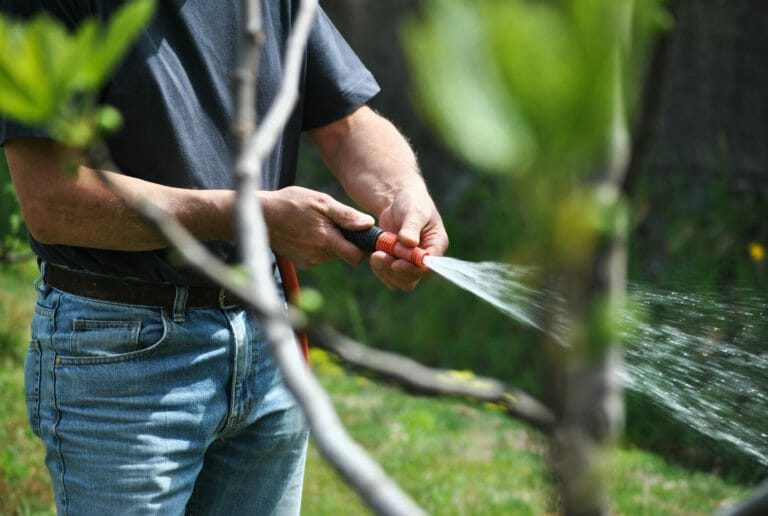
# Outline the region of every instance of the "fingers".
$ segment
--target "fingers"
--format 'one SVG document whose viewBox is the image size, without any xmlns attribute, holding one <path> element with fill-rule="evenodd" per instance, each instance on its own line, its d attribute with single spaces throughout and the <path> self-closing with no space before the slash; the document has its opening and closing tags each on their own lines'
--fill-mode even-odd
<svg viewBox="0 0 768 516">
<path fill-rule="evenodd" d="M 449 244 L 448 236 L 440 218 L 428 229 L 424 232 L 420 246 L 426 250 L 430 254 L 434 256 L 442 256 L 448 248 Z"/>
<path fill-rule="evenodd" d="M 365 229 L 373 225 L 373 217 L 335 200 L 329 195 L 309 189 L 294 186 L 271 192 L 262 192 L 262 205 L 269 230 L 270 244 L 274 250 L 292 261 L 300 268 L 309 268 L 339 258 L 351 264 L 358 264 L 366 258 L 366 254 L 344 238 L 338 230 L 339 225 L 351 230 Z"/>
<path fill-rule="evenodd" d="M 397 232 L 399 242 L 407 247 L 419 246 L 424 249 L 430 254 L 437 256 L 442 255 L 448 247 L 448 239 L 440 217 L 436 210 L 424 208 L 431 206 L 431 202 L 404 202 L 409 199 L 404 195 L 399 203 L 390 207 L 382 212 L 379 222 L 382 228 Z M 371 258 L 370 262 L 372 269 L 384 284 L 390 288 L 408 291 L 413 290 L 428 270 L 419 267 L 407 261 L 388 256 L 382 253 L 375 253 Z"/>
<path fill-rule="evenodd" d="M 357 265 L 364 261 L 367 255 L 367 253 L 357 247 L 357 246 L 346 240 L 338 230 L 333 230 L 336 232 L 328 235 L 328 242 L 333 256 L 337 257 L 351 265 Z"/>
<path fill-rule="evenodd" d="M 339 226 L 349 230 L 361 230 L 369 228 L 375 223 L 375 219 L 370 215 L 355 209 L 336 200 L 329 196 L 327 196 L 324 203 L 320 209 L 323 215 Z"/>
<path fill-rule="evenodd" d="M 370 262 L 371 269 L 384 285 L 393 290 L 411 291 L 415 289 L 421 279 L 428 271 L 420 268 L 404 260 L 396 258 L 383 252 L 377 251 L 371 255 Z"/>
<path fill-rule="evenodd" d="M 336 228 L 336 226 L 353 231 L 366 229 L 372 226 L 375 221 L 373 217 L 335 200 L 327 196 L 327 202 L 322 205 L 321 213 L 335 224 L 332 230 L 328 232 L 327 238 L 331 254 L 352 265 L 357 265 L 366 259 L 367 254 L 345 238 Z"/>
</svg>

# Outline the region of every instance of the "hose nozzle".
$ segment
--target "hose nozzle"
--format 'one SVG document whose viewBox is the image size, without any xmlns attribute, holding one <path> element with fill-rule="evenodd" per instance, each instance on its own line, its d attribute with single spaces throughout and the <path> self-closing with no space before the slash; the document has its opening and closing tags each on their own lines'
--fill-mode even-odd
<svg viewBox="0 0 768 516">
<path fill-rule="evenodd" d="M 377 226 L 373 226 L 365 230 L 351 231 L 340 228 L 340 230 L 347 240 L 353 243 L 361 249 L 368 252 L 373 252 L 377 250 L 382 251 L 392 256 L 406 260 L 420 267 L 425 268 L 424 257 L 430 253 L 421 248 L 417 247 L 410 248 L 400 243 L 396 234 L 388 232 Z"/>
</svg>

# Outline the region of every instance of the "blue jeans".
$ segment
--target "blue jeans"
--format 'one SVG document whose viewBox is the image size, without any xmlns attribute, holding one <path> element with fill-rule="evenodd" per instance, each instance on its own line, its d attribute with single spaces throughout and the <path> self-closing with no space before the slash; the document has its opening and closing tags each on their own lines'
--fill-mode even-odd
<svg viewBox="0 0 768 516">
<path fill-rule="evenodd" d="M 303 415 L 284 385 L 254 318 L 243 309 L 185 308 L 181 288 L 172 313 L 165 309 L 106 302 L 80 297 L 42 285 L 36 305 L 25 369 L 28 412 L 33 431 L 42 439 L 59 515 L 197 514 L 299 514 L 308 430 Z"/>
</svg>

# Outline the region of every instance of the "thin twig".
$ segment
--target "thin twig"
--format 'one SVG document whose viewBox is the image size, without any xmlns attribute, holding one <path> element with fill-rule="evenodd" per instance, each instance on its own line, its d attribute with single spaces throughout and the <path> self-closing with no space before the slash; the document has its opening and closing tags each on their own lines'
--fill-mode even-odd
<svg viewBox="0 0 768 516">
<path fill-rule="evenodd" d="M 274 147 L 290 116 L 299 97 L 298 83 L 302 67 L 304 52 L 307 39 L 317 14 L 318 0 L 302 0 L 293 30 L 287 42 L 287 46 L 284 71 L 280 90 L 271 108 L 256 131 L 251 137 L 247 149 L 239 158 L 249 163 L 256 162 L 262 163 L 267 155 Z"/>
<path fill-rule="evenodd" d="M 239 63 L 235 77 L 233 98 L 237 99 L 236 108 L 237 123 L 234 133 L 237 144 L 235 156 L 238 182 L 236 205 L 236 209 L 240 251 L 249 278 L 252 283 L 251 288 L 257 295 L 262 295 L 261 303 L 268 305 L 279 304 L 276 291 L 271 280 L 260 289 L 258 279 L 266 280 L 265 272 L 271 265 L 272 258 L 266 250 L 265 244 L 267 231 L 259 203 L 258 192 L 261 187 L 262 166 L 263 160 L 244 161 L 241 157 L 247 153 L 251 135 L 256 132 L 257 114 L 256 99 L 257 83 L 263 39 L 261 9 L 261 0 L 243 0 L 242 4 L 243 16 Z"/>
<path fill-rule="evenodd" d="M 262 125 L 249 139 L 236 158 L 236 170 L 240 181 L 237 208 L 239 235 L 246 269 L 250 278 L 250 297 L 266 308 L 267 317 L 259 317 L 264 333 L 287 386 L 304 412 L 318 448 L 345 480 L 371 508 L 380 514 L 424 514 L 419 507 L 347 433 L 340 421 L 328 396 L 317 381 L 299 359 L 292 327 L 284 317 L 270 316 L 281 303 L 274 281 L 267 229 L 260 206 L 257 191 L 261 184 L 261 172 L 264 159 L 274 146 L 296 104 L 298 97 L 298 83 L 306 44 L 318 7 L 317 0 L 302 0 L 287 45 L 284 76 L 276 100 L 268 112 Z M 241 54 L 250 57 L 260 51 L 258 38 L 244 38 Z M 238 97 L 244 104 L 236 106 L 239 112 L 244 109 L 255 112 L 253 96 L 241 93 Z M 243 0 L 244 12 L 251 18 L 261 15 L 254 7 L 256 0 Z M 262 22 L 251 19 L 246 21 L 247 27 L 260 27 Z"/>
<path fill-rule="evenodd" d="M 336 355 L 349 365 L 370 371 L 393 381 L 399 386 L 407 390 L 423 394 L 466 397 L 477 401 L 494 403 L 503 407 L 510 415 L 527 423 L 547 433 L 551 431 L 555 421 L 553 413 L 543 404 L 523 391 L 513 388 L 494 378 L 459 373 L 451 370 L 430 368 L 416 361 L 404 356 L 371 348 L 360 344 L 329 327 L 311 328 L 313 346 L 324 349 Z"/>
</svg>

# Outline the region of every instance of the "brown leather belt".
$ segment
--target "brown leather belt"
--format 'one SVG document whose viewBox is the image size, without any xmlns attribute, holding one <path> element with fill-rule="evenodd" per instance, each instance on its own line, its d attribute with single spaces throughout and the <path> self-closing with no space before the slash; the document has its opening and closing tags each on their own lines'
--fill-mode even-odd
<svg viewBox="0 0 768 516">
<path fill-rule="evenodd" d="M 100 276 L 76 271 L 47 263 L 45 269 L 44 281 L 49 285 L 63 292 L 79 296 L 120 303 L 145 306 L 163 307 L 172 312 L 176 297 L 176 286 L 168 284 L 157 284 L 105 276 Z M 218 287 L 193 287 L 187 287 L 188 294 L 185 306 L 190 308 L 208 307 L 231 308 L 241 305 L 242 301 L 226 290 Z"/>
</svg>

